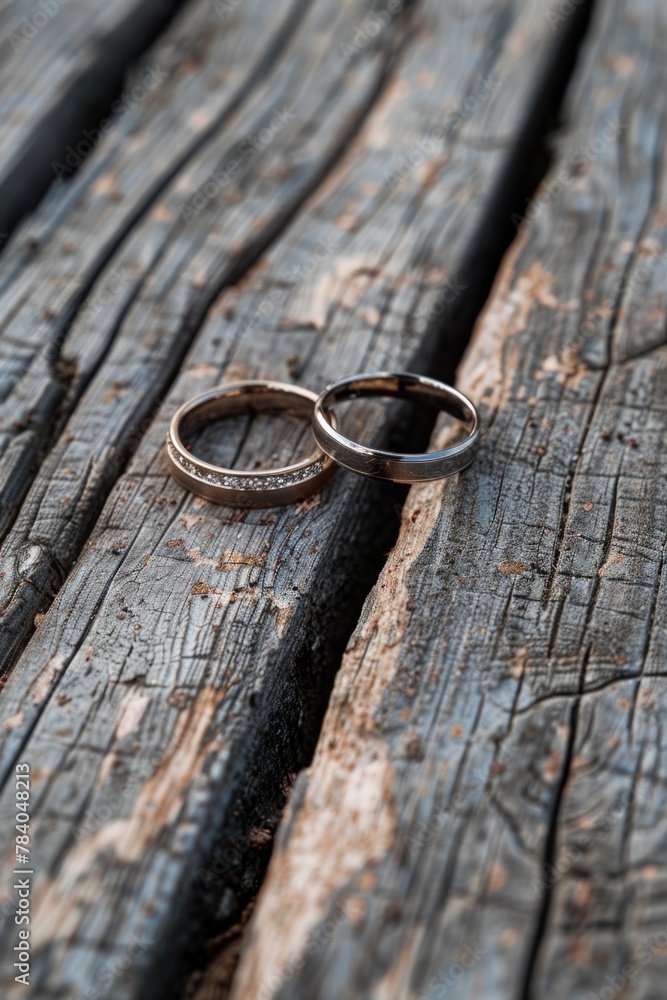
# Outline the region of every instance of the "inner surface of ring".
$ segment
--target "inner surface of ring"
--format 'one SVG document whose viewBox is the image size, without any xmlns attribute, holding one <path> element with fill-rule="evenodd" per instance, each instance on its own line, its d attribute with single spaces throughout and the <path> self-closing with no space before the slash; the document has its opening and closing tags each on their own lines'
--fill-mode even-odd
<svg viewBox="0 0 667 1000">
<path fill-rule="evenodd" d="M 181 435 L 191 433 L 210 423 L 225 417 L 258 413 L 274 415 L 292 415 L 310 419 L 313 408 L 312 402 L 306 398 L 285 395 L 279 392 L 266 390 L 260 393 L 225 394 L 199 403 L 183 415 L 179 428 Z"/>
<path fill-rule="evenodd" d="M 314 404 L 310 399 L 268 389 L 250 393 L 246 387 L 243 391 L 225 393 L 197 403 L 181 417 L 178 430 L 182 444 L 196 460 L 233 473 L 253 472 L 261 475 L 279 469 L 305 466 L 323 457 L 313 438 L 310 420 Z M 242 467 L 245 452 L 252 467 Z M 229 420 L 229 425 L 223 430 L 217 423 Z M 253 420 L 253 416 L 273 418 L 269 420 Z"/>
<path fill-rule="evenodd" d="M 356 380 L 351 384 L 342 384 L 331 390 L 323 402 L 322 409 L 332 426 L 334 417 L 333 406 L 337 404 L 346 404 L 358 399 L 373 397 L 388 397 L 398 400 L 408 400 L 435 413 L 444 413 L 463 423 L 465 431 L 470 432 L 475 422 L 475 412 L 466 401 L 451 393 L 451 390 L 402 378 L 398 375 L 384 376 Z M 362 445 L 355 435 L 354 441 Z"/>
</svg>

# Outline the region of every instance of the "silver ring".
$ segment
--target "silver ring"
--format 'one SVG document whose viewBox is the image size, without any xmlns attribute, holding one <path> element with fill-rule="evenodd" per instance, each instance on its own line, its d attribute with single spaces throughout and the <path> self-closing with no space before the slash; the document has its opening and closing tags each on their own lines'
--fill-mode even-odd
<svg viewBox="0 0 667 1000">
<path fill-rule="evenodd" d="M 208 463 L 191 454 L 183 443 L 182 437 L 207 424 L 222 417 L 251 412 L 279 412 L 300 416 L 309 421 L 312 417 L 316 394 L 302 388 L 271 381 L 247 381 L 225 386 L 219 386 L 193 397 L 174 413 L 167 435 L 167 450 L 171 474 L 188 490 L 212 502 L 237 507 L 272 507 L 303 500 L 319 491 L 337 470 L 336 464 L 318 449 L 304 461 L 286 467 L 254 472 L 223 468 Z"/>
<path fill-rule="evenodd" d="M 317 399 L 313 416 L 313 428 L 316 441 L 325 453 L 337 463 L 358 474 L 403 483 L 412 483 L 448 477 L 464 469 L 472 460 L 479 446 L 479 426 L 477 412 L 472 402 L 455 388 L 438 381 L 414 374 L 399 372 L 371 372 L 344 378 L 329 385 Z M 383 451 L 363 446 L 347 438 L 336 429 L 331 408 L 335 403 L 360 397 L 389 395 L 426 401 L 464 422 L 469 432 L 464 440 L 442 451 L 422 454 L 405 454 Z"/>
</svg>

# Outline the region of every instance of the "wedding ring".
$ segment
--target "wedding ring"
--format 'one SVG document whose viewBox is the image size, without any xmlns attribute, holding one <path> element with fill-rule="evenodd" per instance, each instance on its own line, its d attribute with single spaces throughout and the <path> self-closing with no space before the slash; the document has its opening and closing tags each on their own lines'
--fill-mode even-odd
<svg viewBox="0 0 667 1000">
<path fill-rule="evenodd" d="M 452 387 L 438 381 L 414 374 L 398 372 L 371 372 L 344 378 L 329 385 L 317 399 L 313 416 L 313 428 L 316 441 L 325 453 L 337 463 L 358 474 L 403 483 L 411 483 L 448 477 L 464 469 L 472 460 L 479 445 L 478 416 L 474 405 L 467 397 Z M 441 451 L 421 454 L 405 454 L 383 451 L 363 446 L 341 434 L 334 423 L 332 407 L 335 403 L 366 396 L 383 396 L 387 395 L 419 400 L 446 412 L 465 423 L 468 432 L 465 439 Z"/>
<path fill-rule="evenodd" d="M 238 507 L 273 507 L 304 499 L 318 492 L 337 470 L 336 464 L 319 450 L 301 462 L 281 468 L 253 472 L 217 467 L 194 456 L 183 443 L 183 438 L 205 425 L 223 417 L 251 413 L 278 413 L 298 416 L 311 420 L 316 394 L 302 388 L 271 381 L 247 381 L 225 386 L 219 386 L 193 397 L 179 408 L 172 418 L 167 436 L 167 451 L 171 472 L 182 486 L 201 497 L 219 504 Z"/>
</svg>

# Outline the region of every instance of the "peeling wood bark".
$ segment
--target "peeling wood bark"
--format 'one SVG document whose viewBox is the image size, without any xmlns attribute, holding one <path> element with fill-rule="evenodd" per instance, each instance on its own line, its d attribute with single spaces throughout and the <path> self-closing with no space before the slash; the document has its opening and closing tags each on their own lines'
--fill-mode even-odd
<svg viewBox="0 0 667 1000">
<path fill-rule="evenodd" d="M 312 766 L 297 781 L 241 960 L 232 998 L 441 998 L 629 997 L 640 1000 L 663 996 L 666 959 L 664 751 L 665 659 L 665 389 L 667 385 L 664 121 L 666 14 L 658 3 L 599 4 L 584 59 L 573 85 L 552 171 L 503 269 L 460 372 L 459 385 L 481 403 L 486 434 L 477 461 L 456 480 L 412 489 L 404 511 L 401 533 L 348 647 Z"/>
<path fill-rule="evenodd" d="M 81 557 L 19 659 L 4 690 L 1 759 L 5 778 L 18 759 L 31 761 L 34 781 L 33 833 L 38 872 L 34 898 L 34 981 L 40 1000 L 94 986 L 113 1000 L 169 994 L 178 959 L 201 930 L 233 925 L 252 890 L 292 773 L 303 764 L 344 638 L 386 542 L 391 497 L 379 487 L 342 474 L 320 497 L 299 507 L 237 515 L 185 495 L 168 477 L 162 446 L 167 419 L 180 400 L 223 379 L 269 375 L 316 387 L 342 371 L 405 364 L 429 339 L 420 320 L 460 280 L 463 303 L 477 286 L 462 265 L 490 242 L 483 226 L 491 205 L 506 194 L 500 184 L 526 138 L 534 98 L 563 39 L 549 29 L 543 4 L 506 2 L 470 16 L 456 4 L 425 3 L 416 13 L 413 39 L 398 20 L 347 64 L 339 47 L 352 39 L 369 6 L 313 4 L 282 56 L 220 135 L 216 133 L 132 226 L 116 255 L 95 279 L 100 288 L 121 261 L 138 265 L 137 285 L 112 302 L 93 326 L 83 306 L 61 353 L 89 373 L 64 401 L 68 420 L 40 468 L 2 553 L 7 599 L 4 620 L 22 633 L 15 646 L 9 628 L 2 634 L 8 659 L 20 651 L 34 612 L 46 609 L 61 580 L 49 581 L 53 566 L 65 574 L 91 529 L 113 478 L 142 435 L 135 457 L 111 493 Z M 300 115 L 245 177 L 244 202 L 211 203 L 186 227 L 173 220 L 237 142 L 290 95 Z M 207 443 L 217 457 L 251 468 L 278 449 L 297 450 L 300 432 L 261 424 Z M 455 117 L 444 142 L 396 184 L 387 182 L 447 114 Z M 480 124 L 460 111 L 468 96 L 498 128 L 477 142 Z M 216 297 L 288 222 L 284 235 L 243 280 Z M 353 431 L 379 435 L 388 429 L 380 415 L 356 413 Z M 24 382 L 32 394 L 49 380 L 36 362 Z M 99 975 L 130 953 L 133 964 L 110 982 Z M 2 820 L 12 813 L 12 789 L 6 781 L 0 803 Z M 491 75 L 497 83 L 482 100 L 478 78 Z M 6 976 L 11 952 L 3 940 L 0 958 Z M 137 955 L 133 936 L 151 942 Z M 297 213 L 306 194 L 320 184 L 312 200 Z M 76 180 L 85 203 L 87 174 Z M 58 418 L 47 406 L 42 426 Z M 327 55 L 313 46 L 325 34 Z M 74 293 L 68 285 L 59 316 Z"/>
<path fill-rule="evenodd" d="M 76 146 L 86 139 L 82 130 L 94 126 L 96 117 L 120 93 L 127 68 L 153 40 L 176 10 L 179 0 L 111 0 L 100 5 L 77 0 L 51 0 L 40 4 L 30 0 L 9 0 L 0 12 L 0 225 L 0 245 L 24 214 L 33 208 L 54 179 L 53 161 L 64 161 L 68 144 Z"/>
</svg>

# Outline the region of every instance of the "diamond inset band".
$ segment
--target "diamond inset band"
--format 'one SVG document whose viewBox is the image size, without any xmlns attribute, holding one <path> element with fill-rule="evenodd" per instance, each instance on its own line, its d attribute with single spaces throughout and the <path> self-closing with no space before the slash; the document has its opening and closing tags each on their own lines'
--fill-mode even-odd
<svg viewBox="0 0 667 1000">
<path fill-rule="evenodd" d="M 216 467 L 192 455 L 183 444 L 182 436 L 222 417 L 249 412 L 274 412 L 289 413 L 311 419 L 316 398 L 315 394 L 298 387 L 265 381 L 253 381 L 218 387 L 194 397 L 178 409 L 172 419 L 167 437 L 167 452 L 172 473 L 177 480 L 190 491 L 211 501 L 231 506 L 254 507 L 276 506 L 304 499 L 319 491 L 337 469 L 336 464 L 319 450 L 312 457 L 292 466 L 253 473 Z"/>
</svg>

